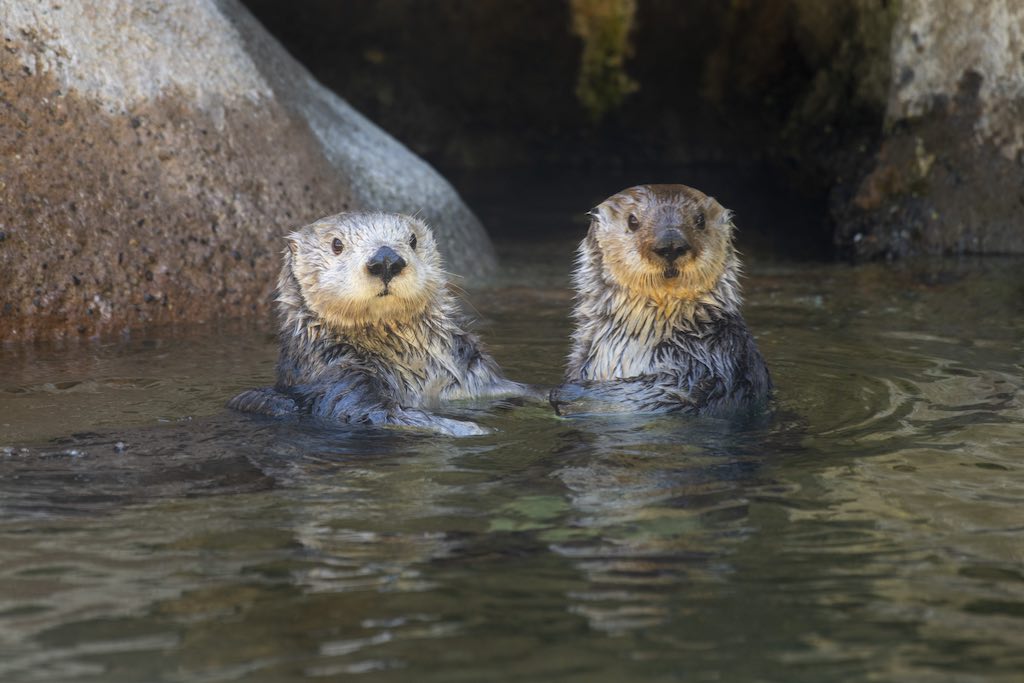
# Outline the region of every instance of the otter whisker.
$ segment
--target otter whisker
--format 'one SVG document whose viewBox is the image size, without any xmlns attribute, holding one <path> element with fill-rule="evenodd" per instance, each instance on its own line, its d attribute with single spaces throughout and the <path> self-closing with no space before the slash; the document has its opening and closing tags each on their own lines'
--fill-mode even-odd
<svg viewBox="0 0 1024 683">
<path fill-rule="evenodd" d="M 443 274 L 447 278 L 450 280 L 453 279 L 462 280 L 466 280 L 465 276 L 448 271 L 442 268 L 439 268 L 439 272 Z"/>
</svg>

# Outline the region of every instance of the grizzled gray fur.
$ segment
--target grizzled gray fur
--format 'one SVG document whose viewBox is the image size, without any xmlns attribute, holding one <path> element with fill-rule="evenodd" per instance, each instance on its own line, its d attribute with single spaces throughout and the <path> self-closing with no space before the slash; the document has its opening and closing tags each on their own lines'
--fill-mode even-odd
<svg viewBox="0 0 1024 683">
<path fill-rule="evenodd" d="M 230 408 L 274 416 L 304 414 L 345 423 L 408 426 L 453 435 L 486 433 L 474 423 L 444 418 L 427 411 L 446 400 L 525 393 L 524 386 L 505 379 L 493 358 L 484 350 L 476 337 L 461 328 L 457 304 L 448 290 L 434 237 L 425 224 L 409 216 L 378 213 L 349 213 L 327 217 L 289 235 L 277 292 L 280 327 L 280 352 L 275 386 L 243 392 L 228 403 Z"/>
<path fill-rule="evenodd" d="M 577 295 L 574 314 L 575 324 L 565 383 L 551 392 L 551 403 L 561 415 L 595 412 L 682 413 L 723 416 L 754 410 L 766 403 L 773 389 L 768 369 L 740 312 L 739 261 L 733 246 L 732 215 L 712 198 L 684 185 L 637 186 L 614 195 L 591 211 L 591 228 L 580 246 L 574 279 Z"/>
</svg>

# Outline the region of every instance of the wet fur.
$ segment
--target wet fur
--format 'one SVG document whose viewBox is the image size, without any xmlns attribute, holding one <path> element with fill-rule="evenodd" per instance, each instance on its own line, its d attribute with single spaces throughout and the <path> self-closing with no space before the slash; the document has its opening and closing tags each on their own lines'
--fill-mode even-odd
<svg viewBox="0 0 1024 683">
<path fill-rule="evenodd" d="M 524 393 L 524 386 L 505 379 L 493 358 L 484 350 L 476 337 L 462 329 L 458 307 L 448 290 L 433 235 L 423 223 L 409 216 L 375 213 L 350 213 L 328 217 L 289 235 L 277 291 L 280 350 L 275 387 L 246 391 L 228 402 L 230 408 L 274 416 L 306 414 L 346 423 L 411 426 L 454 435 L 484 433 L 477 425 L 435 416 L 426 411 L 446 400 Z M 367 259 L 379 246 L 390 246 L 408 263 L 388 285 L 365 272 Z M 330 245 L 336 237 L 345 245 L 341 254 L 334 254 Z M 414 234 L 418 242 L 415 249 L 408 244 Z"/>
<path fill-rule="evenodd" d="M 573 279 L 577 294 L 573 316 L 576 322 L 566 374 L 566 383 L 552 392 L 550 400 L 560 414 L 591 412 L 680 412 L 709 415 L 727 415 L 757 407 L 767 400 L 772 386 L 767 368 L 741 314 L 740 264 L 732 243 L 733 229 L 730 213 L 712 198 L 684 185 L 631 187 L 607 200 L 593 210 L 591 228 L 580 246 Z M 668 226 L 680 228 L 693 248 L 678 260 L 678 274 L 666 278 L 666 262 L 651 251 L 658 230 Z M 639 227 L 631 232 L 626 222 L 630 213 L 638 217 Z"/>
</svg>

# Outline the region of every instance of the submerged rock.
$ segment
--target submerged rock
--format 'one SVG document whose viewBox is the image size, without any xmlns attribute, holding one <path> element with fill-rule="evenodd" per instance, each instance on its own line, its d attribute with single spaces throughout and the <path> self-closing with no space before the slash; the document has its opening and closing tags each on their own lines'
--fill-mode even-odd
<svg viewBox="0 0 1024 683">
<path fill-rule="evenodd" d="M 261 314 L 268 309 L 282 233 L 327 214 L 348 209 L 378 209 L 416 213 L 433 225 L 451 271 L 470 276 L 485 276 L 495 265 L 493 250 L 480 224 L 450 186 L 432 168 L 316 82 L 235 0 L 95 1 L 11 0 L 0 6 L 0 153 L 5 161 L 0 171 L 0 339 L 100 334 L 155 323 L 199 322 L 219 317 Z"/>
</svg>

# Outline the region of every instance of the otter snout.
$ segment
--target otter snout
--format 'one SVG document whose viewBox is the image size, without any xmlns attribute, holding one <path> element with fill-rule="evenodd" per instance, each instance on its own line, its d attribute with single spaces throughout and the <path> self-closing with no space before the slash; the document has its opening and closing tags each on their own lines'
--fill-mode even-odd
<svg viewBox="0 0 1024 683">
<path fill-rule="evenodd" d="M 406 262 L 399 254 L 389 247 L 382 245 L 367 262 L 367 270 L 371 276 L 378 277 L 386 285 L 406 267 Z"/>
<path fill-rule="evenodd" d="M 668 228 L 657 233 L 656 238 L 652 247 L 652 252 L 664 259 L 668 265 L 672 265 L 678 258 L 684 255 L 691 250 L 691 246 L 685 235 L 679 230 L 675 228 Z"/>
</svg>

